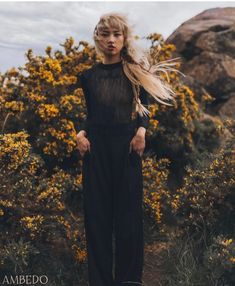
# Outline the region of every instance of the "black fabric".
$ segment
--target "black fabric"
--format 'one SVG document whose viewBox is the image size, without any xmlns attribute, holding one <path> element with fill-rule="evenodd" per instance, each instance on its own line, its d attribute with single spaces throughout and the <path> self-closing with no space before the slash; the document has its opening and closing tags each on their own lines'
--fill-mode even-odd
<svg viewBox="0 0 235 286">
<path fill-rule="evenodd" d="M 148 128 L 149 118 L 137 116 L 137 120 L 132 120 L 133 91 L 130 83 L 123 71 L 121 62 L 111 64 L 98 63 L 78 76 L 84 93 L 87 109 L 87 121 L 79 128 L 87 130 L 87 137 L 90 143 L 90 150 L 84 154 L 82 168 L 82 179 L 84 199 L 84 218 L 88 258 L 88 270 L 89 286 L 142 286 L 142 279 L 144 252 L 142 203 L 143 199 L 142 159 L 135 150 L 129 153 L 130 143 L 136 131 L 136 127 L 142 126 Z M 141 88 L 141 99 L 143 104 L 148 105 L 147 93 Z M 113 237 L 115 242 L 115 253 L 113 252 L 112 245 Z"/>
<path fill-rule="evenodd" d="M 143 192 L 142 163 L 141 157 L 135 151 L 129 152 L 129 148 L 130 142 L 135 133 L 133 124 L 124 124 L 116 125 L 114 129 L 112 126 L 94 124 L 89 128 L 87 136 L 91 144 L 91 152 L 87 151 L 83 159 L 83 167 L 82 171 L 84 200 L 84 211 L 85 225 L 88 259 L 88 270 L 89 286 L 138 286 L 142 285 L 142 279 L 144 252 L 143 225 L 143 212 L 142 208 Z M 112 243 L 112 236 L 114 233 L 115 243 L 115 256 L 113 256 Z M 113 257 L 115 257 L 114 264 L 114 273 L 115 277 L 113 277 Z"/>
<path fill-rule="evenodd" d="M 132 121 L 133 99 L 133 92 L 131 84 L 129 80 L 124 73 L 121 61 L 113 64 L 107 64 L 99 63 L 94 65 L 93 67 L 78 75 L 79 80 L 84 93 L 87 109 L 87 120 L 80 126 L 78 131 L 82 130 L 82 129 L 87 131 L 87 123 L 92 122 L 102 124 L 130 123 Z M 149 122 L 149 116 L 141 116 L 137 113 L 136 120 L 136 127 L 141 127 L 148 128 Z M 148 94 L 143 87 L 140 87 L 140 101 L 147 107 L 148 105 Z"/>
</svg>

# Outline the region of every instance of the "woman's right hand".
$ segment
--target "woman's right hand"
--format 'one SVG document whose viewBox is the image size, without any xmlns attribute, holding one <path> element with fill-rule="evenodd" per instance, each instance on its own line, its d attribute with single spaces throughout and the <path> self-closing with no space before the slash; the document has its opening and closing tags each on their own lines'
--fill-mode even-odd
<svg viewBox="0 0 235 286">
<path fill-rule="evenodd" d="M 83 130 L 81 130 L 77 135 L 76 137 L 77 141 L 77 147 L 82 157 L 83 157 L 87 150 L 88 151 L 90 152 L 90 143 L 88 139 L 86 137 L 86 132 Z"/>
</svg>

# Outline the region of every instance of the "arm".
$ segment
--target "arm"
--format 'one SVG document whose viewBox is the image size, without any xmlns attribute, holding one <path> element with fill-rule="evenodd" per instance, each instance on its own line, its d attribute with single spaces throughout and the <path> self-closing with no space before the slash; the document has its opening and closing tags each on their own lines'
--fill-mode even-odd
<svg viewBox="0 0 235 286">
<path fill-rule="evenodd" d="M 145 139 L 146 129 L 148 128 L 149 124 L 149 116 L 147 115 L 140 116 L 137 112 L 137 130 L 135 135 L 132 139 L 130 145 L 130 153 L 133 148 L 141 157 L 143 153 L 145 148 Z M 140 99 L 142 104 L 147 108 L 148 106 L 148 94 L 141 85 L 140 90 Z"/>
<path fill-rule="evenodd" d="M 149 116 L 147 115 L 139 116 L 141 115 L 137 114 L 137 130 L 136 134 L 141 136 L 145 136 L 146 130 L 148 128 L 149 124 Z M 147 108 L 148 108 L 149 103 L 148 98 L 148 94 L 146 90 L 141 86 L 140 89 L 140 99 L 142 104 Z"/>
</svg>

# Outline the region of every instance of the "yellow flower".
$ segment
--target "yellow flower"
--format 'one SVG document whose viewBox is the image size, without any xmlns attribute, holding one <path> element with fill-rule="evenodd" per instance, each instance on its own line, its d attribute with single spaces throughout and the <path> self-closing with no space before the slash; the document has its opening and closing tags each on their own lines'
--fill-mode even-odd
<svg viewBox="0 0 235 286">
<path fill-rule="evenodd" d="M 230 262 L 235 263 L 235 257 L 231 257 L 230 259 L 229 257 Z"/>
<path fill-rule="evenodd" d="M 58 116 L 59 114 L 59 109 L 53 104 L 40 104 L 37 109 L 36 112 L 43 120 L 47 122 L 50 121 L 51 118 L 54 118 Z"/>
<path fill-rule="evenodd" d="M 227 239 L 225 240 L 224 240 L 220 243 L 225 246 L 226 246 L 230 245 L 233 241 L 233 239 Z"/>
</svg>

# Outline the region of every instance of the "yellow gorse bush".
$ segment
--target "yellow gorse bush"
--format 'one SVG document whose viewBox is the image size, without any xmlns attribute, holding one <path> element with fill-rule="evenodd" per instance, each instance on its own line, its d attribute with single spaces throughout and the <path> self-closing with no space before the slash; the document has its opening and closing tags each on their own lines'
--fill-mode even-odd
<svg viewBox="0 0 235 286">
<path fill-rule="evenodd" d="M 143 199 L 145 210 L 153 220 L 158 226 L 160 231 L 165 232 L 164 225 L 166 222 L 167 215 L 170 205 L 171 196 L 170 192 L 167 187 L 167 180 L 169 173 L 168 166 L 170 162 L 168 159 L 162 159 L 157 161 L 152 158 L 146 157 L 143 161 L 143 168 L 144 190 L 144 197 Z"/>
<path fill-rule="evenodd" d="M 23 227 L 24 227 L 31 232 L 30 233 L 31 238 L 35 238 L 40 232 L 41 231 L 40 229 L 43 222 L 43 216 L 41 215 L 38 215 L 34 216 L 28 217 L 30 216 L 28 216 L 21 218 L 20 222 L 21 222 Z"/>
<path fill-rule="evenodd" d="M 2 163 L 2 169 L 15 170 L 22 164 L 29 155 L 29 151 L 30 145 L 27 140 L 28 136 L 30 135 L 23 133 L 25 132 L 20 132 L 16 134 L 8 134 L 4 135 L 4 136 L 0 135 L 0 159 Z"/>
<path fill-rule="evenodd" d="M 234 211 L 234 206 L 232 202 L 233 192 L 235 184 L 235 167 L 234 136 L 227 141 L 226 145 L 217 150 L 217 153 L 211 156 L 206 165 L 200 168 L 196 169 L 187 166 L 187 173 L 184 179 L 184 183 L 182 187 L 178 188 L 172 199 L 171 205 L 174 215 L 183 217 L 182 223 L 183 227 L 196 228 L 198 232 L 204 224 L 209 228 L 213 226 L 215 222 L 219 222 L 225 206 L 226 212 L 231 213 Z M 222 220 L 220 224 L 224 224 Z"/>
<path fill-rule="evenodd" d="M 212 243 L 207 249 L 205 253 L 204 260 L 205 266 L 211 270 L 215 278 L 219 279 L 224 273 L 226 270 L 228 273 L 232 273 L 235 269 L 235 246 L 234 239 L 225 237 L 225 236 L 221 234 L 214 237 Z"/>
<path fill-rule="evenodd" d="M 37 108 L 36 113 L 38 113 L 41 119 L 47 122 L 48 121 L 49 121 L 53 118 L 54 118 L 58 117 L 59 113 L 59 109 L 53 104 L 41 104 L 38 106 L 38 110 Z"/>
<path fill-rule="evenodd" d="M 32 136 L 32 142 L 33 146 L 40 149 L 42 153 L 54 160 L 62 161 L 67 158 L 70 158 L 76 150 L 76 127 L 80 125 L 85 119 L 85 103 L 84 98 L 77 75 L 85 69 L 91 66 L 95 59 L 94 49 L 87 43 L 83 41 L 79 43 L 78 47 L 74 46 L 74 42 L 72 38 L 68 38 L 64 44 L 66 52 L 65 56 L 57 50 L 52 57 L 52 48 L 47 46 L 46 50 L 47 56 L 34 56 L 33 52 L 30 48 L 26 54 L 28 61 L 25 66 L 18 71 L 12 69 L 1 79 L 7 83 L 1 87 L 2 94 L 1 101 L 1 110 L 4 123 L 3 130 L 11 129 L 14 124 L 19 125 L 19 122 Z M 53 135 L 48 137 L 49 130 L 53 130 Z M 62 137 L 62 133 L 67 135 Z M 84 49 L 80 50 L 81 46 Z M 20 71 L 23 70 L 24 74 Z"/>
<path fill-rule="evenodd" d="M 27 240 L 34 241 L 43 248 L 46 241 L 53 244 L 59 236 L 67 245 L 70 254 L 77 263 L 81 263 L 85 261 L 86 257 L 85 238 L 83 233 L 77 228 L 80 218 L 73 214 L 67 205 L 66 198 L 68 191 L 76 193 L 79 199 L 81 188 L 81 174 L 72 175 L 62 169 L 56 168 L 50 176 L 46 173 L 45 164 L 39 156 L 33 153 L 32 147 L 28 141 L 30 135 L 22 131 L 22 132 L 0 135 L 1 145 L 1 173 L 0 175 L 1 183 L 0 218 L 7 220 L 15 225 L 12 231 L 8 228 L 8 224 L 2 226 L 2 236 L 9 239 L 23 237 Z M 5 260 L 1 260 L 3 265 L 5 265 Z M 72 129 L 72 125 L 68 128 Z"/>
</svg>

